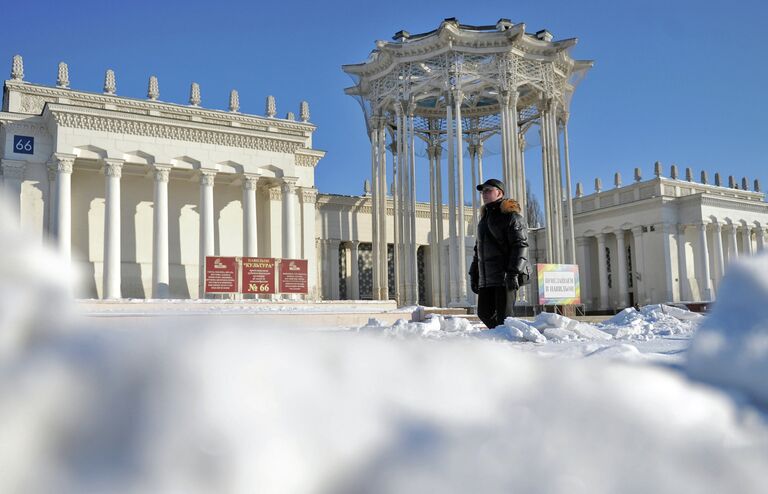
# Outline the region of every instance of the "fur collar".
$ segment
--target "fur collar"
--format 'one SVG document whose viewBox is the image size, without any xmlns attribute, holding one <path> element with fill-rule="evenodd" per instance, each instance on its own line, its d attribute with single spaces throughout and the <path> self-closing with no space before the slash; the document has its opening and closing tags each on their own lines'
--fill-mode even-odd
<svg viewBox="0 0 768 494">
<path fill-rule="evenodd" d="M 488 206 L 498 204 L 501 212 L 505 214 L 509 214 L 516 213 L 521 214 L 521 207 L 519 203 L 514 199 L 508 198 L 510 199 L 502 199 L 493 203 L 486 205 L 481 206 L 481 214 L 485 212 L 485 208 Z"/>
</svg>

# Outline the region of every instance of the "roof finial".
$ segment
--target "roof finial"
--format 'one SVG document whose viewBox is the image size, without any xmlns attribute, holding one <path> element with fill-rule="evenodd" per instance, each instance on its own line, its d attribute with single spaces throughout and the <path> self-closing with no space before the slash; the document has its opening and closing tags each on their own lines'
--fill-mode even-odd
<svg viewBox="0 0 768 494">
<path fill-rule="evenodd" d="M 199 106 L 201 102 L 201 93 L 199 84 L 195 82 L 191 82 L 189 102 L 191 106 Z"/>
<path fill-rule="evenodd" d="M 745 177 L 743 177 L 742 180 L 742 190 L 748 191 L 748 179 Z"/>
<path fill-rule="evenodd" d="M 276 102 L 274 96 L 270 95 L 266 97 L 266 104 L 265 113 L 268 118 L 274 118 L 276 114 Z"/>
<path fill-rule="evenodd" d="M 678 170 L 677 165 L 673 164 L 671 165 L 670 178 L 673 179 L 678 179 Z"/>
<path fill-rule="evenodd" d="M 734 189 L 732 188 L 736 188 L 736 184 L 735 179 L 733 175 L 729 175 L 728 183 L 728 187 Z"/>
<path fill-rule="evenodd" d="M 614 179 L 614 183 L 616 188 L 620 188 L 622 185 L 621 175 L 618 171 L 617 173 L 616 171 Z"/>
<path fill-rule="evenodd" d="M 301 122 L 308 122 L 310 117 L 309 106 L 308 102 L 304 101 L 303 100 L 300 104 L 300 110 L 299 114 Z"/>
<path fill-rule="evenodd" d="M 637 183 L 638 182 L 642 181 L 642 176 L 641 169 L 638 167 L 637 166 L 634 170 L 634 179 Z"/>
<path fill-rule="evenodd" d="M 686 181 L 692 182 L 693 180 L 693 175 L 692 170 L 690 167 L 686 167 Z"/>
<path fill-rule="evenodd" d="M 576 185 L 576 197 L 578 198 L 583 196 L 583 189 L 582 184 L 581 182 L 577 182 Z"/>
<path fill-rule="evenodd" d="M 660 161 L 656 161 L 654 165 L 654 173 L 656 177 L 660 177 L 662 173 L 662 166 Z"/>
<path fill-rule="evenodd" d="M 716 171 L 714 180 L 715 182 L 715 186 L 719 186 L 718 187 L 722 186 L 722 182 L 720 173 Z"/>
<path fill-rule="evenodd" d="M 290 112 L 289 110 L 286 115 L 286 119 L 290 121 L 295 121 L 295 116 L 294 112 Z"/>
<path fill-rule="evenodd" d="M 58 66 L 57 87 L 62 88 L 69 88 L 69 84 L 68 67 L 66 63 L 60 62 Z"/>
<path fill-rule="evenodd" d="M 757 192 L 761 192 L 760 188 L 760 184 L 759 179 L 754 179 L 754 191 Z"/>
<path fill-rule="evenodd" d="M 104 89 L 104 93 L 110 95 L 114 95 L 116 91 L 116 79 L 114 71 L 112 69 L 108 69 L 105 74 Z"/>
<path fill-rule="evenodd" d="M 11 76 L 12 80 L 17 81 L 23 81 L 24 74 L 23 65 L 23 60 L 22 56 L 17 54 L 13 56 L 12 65 Z"/>
<path fill-rule="evenodd" d="M 702 185 L 703 184 L 708 184 L 708 179 L 707 172 L 704 170 L 702 170 L 700 176 Z"/>
<path fill-rule="evenodd" d="M 149 80 L 148 93 L 147 95 L 150 100 L 155 101 L 159 98 L 159 85 L 158 80 L 156 76 L 152 75 Z"/>
<path fill-rule="evenodd" d="M 239 112 L 239 94 L 237 90 L 233 89 L 230 93 L 229 104 L 229 111 L 235 113 Z"/>
<path fill-rule="evenodd" d="M 602 187 L 602 183 L 600 178 L 596 178 L 594 183 L 595 185 L 595 192 L 597 192 L 597 193 L 601 192 Z"/>
<path fill-rule="evenodd" d="M 364 195 L 367 196 L 371 195 L 371 185 L 369 180 L 367 179 L 365 180 L 364 181 L 364 185 L 363 189 L 364 191 Z"/>
</svg>

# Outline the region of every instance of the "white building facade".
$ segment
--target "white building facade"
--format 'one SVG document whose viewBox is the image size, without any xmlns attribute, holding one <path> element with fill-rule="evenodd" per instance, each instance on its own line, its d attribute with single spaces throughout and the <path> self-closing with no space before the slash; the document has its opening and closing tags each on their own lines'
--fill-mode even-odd
<svg viewBox="0 0 768 494">
<path fill-rule="evenodd" d="M 623 186 L 618 173 L 612 189 L 603 190 L 598 179 L 594 193 L 585 196 L 579 183 L 573 200 L 577 263 L 580 271 L 581 300 L 588 311 L 614 312 L 631 305 L 678 302 L 708 302 L 716 300 L 719 283 L 729 263 L 739 257 L 765 251 L 768 204 L 756 181 L 751 191 L 745 178 L 739 187 L 733 176 L 725 185 L 717 174 L 713 185 L 702 172 L 702 180 L 694 183 L 690 168 L 682 180 L 673 164 L 668 178 L 657 163 L 653 179 L 642 180 L 640 170 L 635 169 L 635 182 Z M 322 234 L 320 275 L 323 297 L 327 299 L 371 298 L 371 195 L 343 196 L 319 194 L 317 231 Z M 418 303 L 431 306 L 446 306 L 445 294 L 441 293 L 438 275 L 433 266 L 446 260 L 447 242 L 435 242 L 430 221 L 430 204 L 416 203 Z M 534 263 L 547 263 L 547 228 L 530 229 L 530 261 Z M 471 259 L 474 242 L 472 213 L 464 216 L 468 232 L 464 252 L 467 263 Z M 536 304 L 536 280 L 529 290 L 520 297 L 523 304 Z M 389 197 L 386 225 L 390 234 L 395 225 L 392 201 Z M 389 285 L 395 284 L 391 243 L 388 247 Z M 447 212 L 442 221 L 448 222 Z"/>
<path fill-rule="evenodd" d="M 14 59 L 11 79 L 5 82 L 0 120 L 0 151 L 3 191 L 23 227 L 30 234 L 51 240 L 85 276 L 75 296 L 87 298 L 200 298 L 204 256 L 257 256 L 308 260 L 310 272 L 316 270 L 316 253 L 314 168 L 325 153 L 311 148 L 315 126 L 310 123 L 308 104 L 301 102 L 298 122 L 290 112 L 285 118 L 276 118 L 274 97 L 267 97 L 266 116 L 239 114 L 239 94 L 232 90 L 228 110 L 202 109 L 200 86 L 192 83 L 189 106 L 161 102 L 157 78 L 150 78 L 146 100 L 117 96 L 115 73 L 106 71 L 103 95 L 70 89 L 67 65 L 60 63 L 56 88 L 25 82 L 21 56 Z M 309 298 L 317 298 L 314 277 L 310 277 Z"/>
</svg>

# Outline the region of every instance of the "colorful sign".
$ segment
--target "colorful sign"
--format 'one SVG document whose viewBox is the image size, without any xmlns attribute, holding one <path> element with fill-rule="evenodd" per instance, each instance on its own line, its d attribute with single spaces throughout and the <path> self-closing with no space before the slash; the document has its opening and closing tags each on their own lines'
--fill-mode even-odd
<svg viewBox="0 0 768 494">
<path fill-rule="evenodd" d="M 558 264 L 537 264 L 539 295 L 539 305 L 571 305 L 580 304 L 580 291 L 579 272 L 578 265 Z"/>
<path fill-rule="evenodd" d="M 276 268 L 276 260 L 273 258 L 264 258 L 242 257 L 242 284 L 241 289 L 242 293 L 253 294 L 272 294 L 276 293 L 276 285 L 275 280 Z"/>
<path fill-rule="evenodd" d="M 205 283 L 205 293 L 238 293 L 238 279 L 237 258 L 233 257 L 210 257 L 206 256 Z"/>
<path fill-rule="evenodd" d="M 280 266 L 280 293 L 308 293 L 308 260 L 282 259 Z"/>
</svg>

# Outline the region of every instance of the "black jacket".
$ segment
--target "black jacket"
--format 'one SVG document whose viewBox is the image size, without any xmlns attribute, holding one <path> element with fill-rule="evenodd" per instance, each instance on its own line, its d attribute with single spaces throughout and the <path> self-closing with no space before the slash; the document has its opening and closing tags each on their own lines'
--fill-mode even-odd
<svg viewBox="0 0 768 494">
<path fill-rule="evenodd" d="M 481 210 L 481 218 L 478 223 L 474 256 L 470 269 L 470 274 L 473 288 L 480 288 L 504 286 L 506 274 L 517 275 L 519 284 L 523 285 L 530 282 L 530 268 L 528 262 L 527 226 L 521 214 L 521 207 L 515 199 L 500 199 L 497 201 L 484 205 Z"/>
</svg>

